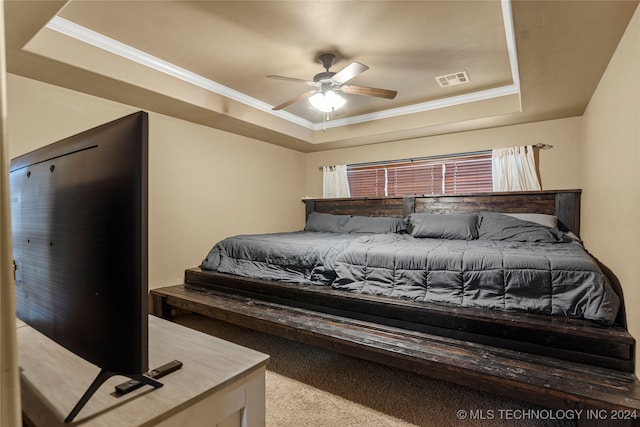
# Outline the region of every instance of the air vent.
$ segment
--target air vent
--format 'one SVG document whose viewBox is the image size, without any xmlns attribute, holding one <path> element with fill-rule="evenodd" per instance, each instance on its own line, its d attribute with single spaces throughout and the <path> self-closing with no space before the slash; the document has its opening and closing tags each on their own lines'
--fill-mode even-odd
<svg viewBox="0 0 640 427">
<path fill-rule="evenodd" d="M 470 82 L 466 71 L 462 71 L 447 75 L 435 77 L 435 79 L 442 88 Z"/>
</svg>

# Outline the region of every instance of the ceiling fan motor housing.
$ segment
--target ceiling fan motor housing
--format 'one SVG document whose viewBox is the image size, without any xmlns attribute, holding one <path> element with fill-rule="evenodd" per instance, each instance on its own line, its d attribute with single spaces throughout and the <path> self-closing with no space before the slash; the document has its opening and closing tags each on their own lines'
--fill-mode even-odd
<svg viewBox="0 0 640 427">
<path fill-rule="evenodd" d="M 318 56 L 318 60 L 327 71 L 328 71 L 330 67 L 334 64 L 336 60 L 336 56 L 334 54 L 330 53 L 323 53 Z"/>
<path fill-rule="evenodd" d="M 327 84 L 331 83 L 330 80 L 336 73 L 334 72 L 330 72 L 329 69 L 336 61 L 336 56 L 331 53 L 323 53 L 318 56 L 318 60 L 327 71 L 319 73 L 314 76 L 313 81 L 317 83 L 327 83 Z"/>
<path fill-rule="evenodd" d="M 321 82 L 324 80 L 329 80 L 337 73 L 333 72 L 325 71 L 327 72 L 322 72 L 315 75 L 313 79 L 315 83 L 316 82 Z"/>
</svg>

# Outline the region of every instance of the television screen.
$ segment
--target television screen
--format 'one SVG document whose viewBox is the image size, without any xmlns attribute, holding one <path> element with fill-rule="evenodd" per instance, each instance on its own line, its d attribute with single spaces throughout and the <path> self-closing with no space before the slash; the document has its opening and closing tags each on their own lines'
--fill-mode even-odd
<svg viewBox="0 0 640 427">
<path fill-rule="evenodd" d="M 107 372 L 115 374 L 138 375 L 148 371 L 147 306 L 147 259 L 148 115 L 144 112 L 138 112 L 28 153 L 11 161 L 10 178 L 14 258 L 16 267 L 16 292 L 17 314 L 20 319 L 71 351 Z"/>
</svg>

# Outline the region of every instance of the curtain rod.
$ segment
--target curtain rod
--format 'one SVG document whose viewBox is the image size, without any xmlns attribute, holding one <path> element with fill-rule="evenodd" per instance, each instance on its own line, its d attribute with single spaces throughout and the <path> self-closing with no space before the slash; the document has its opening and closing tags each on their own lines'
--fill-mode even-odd
<svg viewBox="0 0 640 427">
<path fill-rule="evenodd" d="M 426 160 L 453 157 L 457 157 L 474 155 L 483 154 L 490 152 L 492 150 L 479 150 L 481 151 L 467 152 L 455 154 L 450 154 L 430 156 L 404 159 L 385 161 L 370 162 L 358 163 L 349 164 L 348 166 L 372 166 L 385 164 L 392 163 L 409 162 L 417 160 Z M 531 146 L 535 148 L 544 150 L 553 148 L 553 145 L 546 144 L 542 143 L 538 143 Z M 317 169 L 322 172 L 325 167 L 333 168 L 336 165 L 328 165 L 326 166 L 321 166 Z"/>
</svg>

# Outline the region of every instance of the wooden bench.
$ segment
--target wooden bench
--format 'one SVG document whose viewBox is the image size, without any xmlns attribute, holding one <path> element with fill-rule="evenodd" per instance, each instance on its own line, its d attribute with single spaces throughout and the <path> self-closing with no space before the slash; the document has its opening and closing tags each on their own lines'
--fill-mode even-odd
<svg viewBox="0 0 640 427">
<path fill-rule="evenodd" d="M 177 285 L 151 290 L 154 314 L 170 319 L 172 308 L 193 312 L 234 324 L 383 364 L 470 387 L 475 389 L 558 409 L 598 409 L 640 416 L 640 383 L 633 373 L 509 349 L 466 340 L 411 330 L 322 312 L 217 290 Z M 637 418 L 621 425 L 635 425 Z"/>
<path fill-rule="evenodd" d="M 523 313 L 458 307 L 445 304 L 436 304 L 410 300 L 347 292 L 324 286 L 293 284 L 254 279 L 192 268 L 185 270 L 185 283 L 189 289 L 216 290 L 293 307 L 305 308 L 317 312 L 337 315 L 434 335 L 438 335 L 536 354 L 631 372 L 634 368 L 635 339 L 621 326 L 603 327 L 589 321 Z"/>
</svg>

